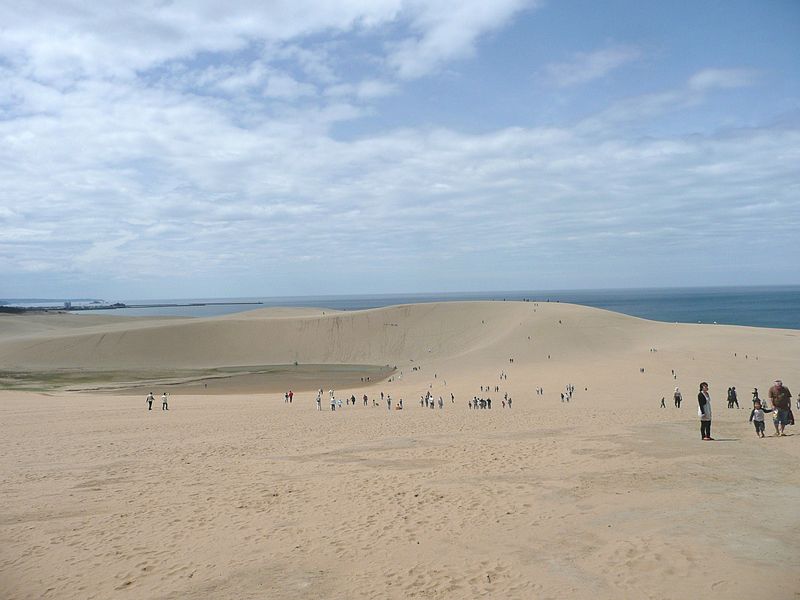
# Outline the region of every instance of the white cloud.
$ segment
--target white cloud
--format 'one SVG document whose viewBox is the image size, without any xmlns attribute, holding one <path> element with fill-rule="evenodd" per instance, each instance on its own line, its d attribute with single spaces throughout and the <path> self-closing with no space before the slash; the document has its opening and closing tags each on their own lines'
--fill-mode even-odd
<svg viewBox="0 0 800 600">
<path fill-rule="evenodd" d="M 794 193 L 785 183 L 794 180 L 800 139 L 798 131 L 749 130 L 726 135 L 628 140 L 607 132 L 600 136 L 574 128 L 511 128 L 484 135 L 468 135 L 445 129 L 404 129 L 347 142 L 337 141 L 309 123 L 341 117 L 353 109 L 343 105 L 300 113 L 293 119 L 242 129 L 229 117 L 223 104 L 166 91 L 84 85 L 69 93 L 59 120 L 34 115 L 0 123 L 0 136 L 5 140 L 27 131 L 33 138 L 0 148 L 0 174 L 4 182 L 3 203 L 15 200 L 14 210 L 5 210 L 2 242 L 14 245 L 27 256 L 25 270 L 49 264 L 53 271 L 111 275 L 121 272 L 178 278 L 201 271 L 223 273 L 256 264 L 278 270 L 296 255 L 309 255 L 309 245 L 322 250 L 317 266 L 335 257 L 345 261 L 395 260 L 398 252 L 436 262 L 457 249 L 464 257 L 486 248 L 500 254 L 537 253 L 568 240 L 572 250 L 613 254 L 660 243 L 666 250 L 678 242 L 694 248 L 693 229 L 712 220 L 719 239 L 742 226 L 742 220 L 781 218 L 783 227 L 798 227 Z"/>
<path fill-rule="evenodd" d="M 263 91 L 264 95 L 269 97 L 285 99 L 291 99 L 303 96 L 314 96 L 316 93 L 316 87 L 310 84 L 301 82 L 284 73 L 274 73 L 267 76 L 266 86 Z"/>
<path fill-rule="evenodd" d="M 369 79 L 354 83 L 341 83 L 328 87 L 325 91 L 326 95 L 332 97 L 352 96 L 360 100 L 370 100 L 389 96 L 397 92 L 400 87 L 396 84 L 381 80 Z"/>
<path fill-rule="evenodd" d="M 471 56 L 479 37 L 497 29 L 506 23 L 521 10 L 535 6 L 536 2 L 529 0 L 497 0 L 493 2 L 478 0 L 446 0 L 438 3 L 419 0 L 407 2 L 405 6 L 414 34 L 399 42 L 390 44 L 389 64 L 396 69 L 400 76 L 407 79 L 419 77 L 436 70 L 446 61 Z"/>
<path fill-rule="evenodd" d="M 232 2 L 221 9 L 214 2 L 100 6 L 79 10 L 62 3 L 5 4 L 0 19 L 7 27 L 0 39 L 0 273 L 4 283 L 38 271 L 120 289 L 146 279 L 171 280 L 176 287 L 155 296 L 180 295 L 179 286 L 203 276 L 216 283 L 214 294 L 227 295 L 226 283 L 239 277 L 266 291 L 272 278 L 291 278 L 294 260 L 301 255 L 310 275 L 325 279 L 343 265 L 352 271 L 389 269 L 410 280 L 419 269 L 440 269 L 470 279 L 476 256 L 524 273 L 532 260 L 545 258 L 551 275 L 565 256 L 646 256 L 672 261 L 676 245 L 697 248 L 695 228 L 712 221 L 720 239 L 764 220 L 778 218 L 788 233 L 799 227 L 796 204 L 800 133 L 795 129 L 752 128 L 718 134 L 627 137 L 618 125 L 701 105 L 717 90 L 747 84 L 754 74 L 741 70 L 700 70 L 681 87 L 625 100 L 574 126 L 509 127 L 479 135 L 431 125 L 383 130 L 345 141 L 334 134 L 335 127 L 369 113 L 371 101 L 400 92 L 407 78 L 425 75 L 473 52 L 481 36 L 497 30 L 529 3 L 397 2 L 322 4 Z M 636 58 L 636 51 L 616 48 L 551 71 L 567 86 L 602 75 Z M 369 68 L 347 69 L 359 43 L 378 55 Z M 387 30 L 396 44 L 373 44 L 376 31 Z"/>
<path fill-rule="evenodd" d="M 584 120 L 581 124 L 582 130 L 604 129 L 616 127 L 623 123 L 635 123 L 653 119 L 668 113 L 674 113 L 703 104 L 711 92 L 717 89 L 730 89 L 752 85 L 757 75 L 756 71 L 741 69 L 719 70 L 710 69 L 697 72 L 689 78 L 682 87 L 622 99 L 596 114 Z"/>
<path fill-rule="evenodd" d="M 321 3 L 310 0 L 282 0 L 264 3 L 241 0 L 231 0 L 223 6 L 211 1 L 187 1 L 136 3 L 108 2 L 84 8 L 61 1 L 0 5 L 0 18 L 5 32 L 0 39 L 0 54 L 33 78 L 59 85 L 68 85 L 74 78 L 99 77 L 127 78 L 174 60 L 190 60 L 202 53 L 236 53 L 254 44 L 279 45 L 270 51 L 275 55 L 291 55 L 302 63 L 306 72 L 330 82 L 334 75 L 323 53 L 298 47 L 296 40 L 329 32 L 353 32 L 374 30 L 393 26 L 409 32 L 386 59 L 404 77 L 415 77 L 432 72 L 448 60 L 469 55 L 479 37 L 505 24 L 515 13 L 532 4 L 532 0 L 502 0 L 490 3 L 473 0 L 350 0 L 345 2 Z"/>
<path fill-rule="evenodd" d="M 753 85 L 757 76 L 757 72 L 751 69 L 706 69 L 697 73 L 691 77 L 688 83 L 689 88 L 702 92 L 717 89 L 731 89 Z"/>
<path fill-rule="evenodd" d="M 546 66 L 544 70 L 545 78 L 552 84 L 558 87 L 567 87 L 586 83 L 606 76 L 613 71 L 641 58 L 641 52 L 638 48 L 631 46 L 618 45 L 601 49 L 588 53 L 577 53 L 568 61 L 560 63 L 553 63 Z"/>
</svg>

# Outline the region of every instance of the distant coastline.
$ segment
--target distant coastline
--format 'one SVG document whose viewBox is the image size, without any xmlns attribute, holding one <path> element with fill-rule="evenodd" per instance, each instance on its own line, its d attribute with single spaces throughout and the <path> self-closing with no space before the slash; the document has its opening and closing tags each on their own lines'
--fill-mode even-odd
<svg viewBox="0 0 800 600">
<path fill-rule="evenodd" d="M 401 294 L 377 294 L 211 298 L 127 299 L 111 304 L 98 300 L 72 301 L 71 309 L 65 307 L 66 300 L 50 301 L 49 311 L 89 313 L 82 305 L 110 311 L 114 316 L 144 317 L 180 316 L 185 317 L 210 317 L 250 310 L 261 307 L 305 307 L 347 311 L 386 307 L 394 305 L 457 301 L 518 301 L 559 302 L 584 305 L 656 321 L 692 323 L 710 323 L 800 330 L 800 285 L 760 287 L 752 286 L 730 287 L 568 290 L 504 291 Z M 10 312 L 10 308 L 20 306 L 21 300 L 0 300 L 0 312 Z M 27 311 L 33 312 L 47 308 L 29 299 Z"/>
<path fill-rule="evenodd" d="M 72 305 L 70 301 L 63 301 L 60 305 L 44 306 L 29 306 L 14 304 L 3 304 L 7 301 L 0 301 L 0 313 L 22 314 L 26 313 L 75 312 L 106 310 L 133 309 L 183 308 L 210 306 L 244 306 L 263 305 L 261 301 L 241 302 L 231 302 L 227 301 L 207 302 L 165 303 L 137 304 L 128 304 L 120 302 L 112 303 L 105 303 L 97 300 L 89 304 Z"/>
</svg>

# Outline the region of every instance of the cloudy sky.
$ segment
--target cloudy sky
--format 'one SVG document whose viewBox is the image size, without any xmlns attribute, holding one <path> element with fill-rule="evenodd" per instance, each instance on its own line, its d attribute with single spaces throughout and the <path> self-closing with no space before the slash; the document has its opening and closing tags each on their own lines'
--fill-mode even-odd
<svg viewBox="0 0 800 600">
<path fill-rule="evenodd" d="M 90 2 L 0 0 L 0 297 L 101 297 L 106 299 L 720 285 L 800 283 L 800 4 L 795 0 L 656 1 L 638 0 L 337 0 Z"/>
</svg>

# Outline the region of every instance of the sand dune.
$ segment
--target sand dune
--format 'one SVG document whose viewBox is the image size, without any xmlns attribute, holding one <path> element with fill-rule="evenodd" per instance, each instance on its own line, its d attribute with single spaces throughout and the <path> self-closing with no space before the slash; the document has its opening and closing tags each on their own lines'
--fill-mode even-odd
<svg viewBox="0 0 800 600">
<path fill-rule="evenodd" d="M 293 363 L 352 364 L 386 364 L 409 365 L 413 362 L 460 360 L 470 357 L 480 360 L 517 356 L 520 360 L 540 362 L 548 355 L 570 360 L 634 353 L 644 348 L 682 346 L 697 353 L 718 351 L 722 345 L 747 352 L 778 355 L 797 348 L 797 331 L 780 332 L 747 328 L 668 324 L 652 322 L 597 309 L 556 303 L 457 302 L 399 306 L 372 310 L 323 313 L 314 309 L 265 309 L 214 318 L 190 319 L 119 319 L 67 315 L 0 318 L 0 368 L 48 369 L 53 368 L 200 368 Z"/>
<path fill-rule="evenodd" d="M 211 395 L 173 394 L 170 411 L 145 411 L 143 395 L 0 392 L 0 454 L 2 513 L 0 520 L 0 589 L 4 598 L 496 598 L 793 598 L 800 586 L 797 570 L 800 437 L 756 439 L 746 410 L 725 409 L 725 388 L 736 385 L 744 408 L 754 385 L 763 390 L 778 375 L 797 393 L 800 331 L 656 323 L 599 310 L 560 304 L 478 302 L 416 305 L 344 313 L 267 309 L 212 319 L 122 319 L 85 315 L 0 317 L 0 370 L 160 369 L 165 372 L 299 363 L 333 369 L 338 365 L 397 365 L 389 380 L 335 383 L 338 396 L 369 394 L 370 404 L 316 412 L 313 392 L 299 392 L 290 406 L 276 393 L 238 394 L 235 382 Z M 711 382 L 715 443 L 699 441 L 695 395 L 700 380 Z M 497 384 L 493 410 L 468 410 L 466 400 Z M 372 406 L 382 391 L 406 402 L 403 412 Z M 449 400 L 443 410 L 420 408 L 417 399 L 427 391 Z M 684 407 L 672 408 L 669 396 L 677 384 L 684 391 Z M 570 404 L 559 401 L 567 382 L 577 389 Z M 505 393 L 514 399 L 513 410 L 500 407 Z M 658 408 L 663 395 L 670 408 Z"/>
</svg>

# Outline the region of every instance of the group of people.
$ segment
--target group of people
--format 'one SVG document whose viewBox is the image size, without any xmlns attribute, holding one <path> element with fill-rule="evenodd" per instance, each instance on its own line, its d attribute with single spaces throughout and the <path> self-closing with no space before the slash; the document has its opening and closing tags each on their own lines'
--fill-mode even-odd
<svg viewBox="0 0 800 600">
<path fill-rule="evenodd" d="M 784 386 L 781 380 L 775 380 L 768 392 L 768 398 L 773 408 L 765 407 L 763 403 L 758 396 L 758 391 L 755 387 L 753 394 L 753 409 L 750 416 L 750 421 L 754 423 L 757 435 L 764 438 L 764 413 L 773 412 L 773 422 L 776 436 L 785 436 L 785 426 L 795 424 L 794 416 L 791 409 L 791 393 L 788 388 Z M 798 405 L 800 408 L 800 399 L 798 399 Z"/>
<path fill-rule="evenodd" d="M 472 400 L 468 400 L 468 409 L 491 409 L 492 402 L 491 398 L 479 398 L 475 395 Z"/>
<path fill-rule="evenodd" d="M 475 396 L 470 400 L 468 400 L 468 409 L 492 409 L 492 400 L 490 397 L 484 398 Z M 506 392 L 501 400 L 502 408 L 511 408 L 513 400 Z"/>
<path fill-rule="evenodd" d="M 146 398 L 146 403 L 148 406 L 148 410 L 152 410 L 152 406 L 155 398 L 152 392 L 149 392 Z M 165 391 L 161 397 L 162 405 L 162 410 L 169 410 L 168 405 L 168 395 Z"/>
<path fill-rule="evenodd" d="M 333 388 L 328 391 L 331 412 L 343 408 L 343 404 L 349 406 L 356 406 L 357 400 L 354 394 L 344 399 L 344 404 L 341 397 L 337 398 Z M 384 392 L 380 392 L 381 403 L 385 402 L 388 410 L 392 410 L 393 402 L 391 395 L 385 395 Z M 323 390 L 320 388 L 317 392 L 315 404 L 318 411 L 322 411 L 322 404 Z M 396 410 L 403 410 L 403 400 L 401 397 L 394 405 Z M 369 398 L 366 393 L 362 397 L 363 406 L 368 406 Z M 379 406 L 377 399 L 373 399 L 373 406 Z"/>
<path fill-rule="evenodd" d="M 429 408 L 433 409 L 438 405 L 439 410 L 444 408 L 444 400 L 441 394 L 438 398 L 438 402 L 435 400 L 433 395 L 429 390 L 424 396 L 420 396 L 420 407 Z M 453 393 L 450 393 L 451 403 L 455 403 L 455 397 Z"/>
<path fill-rule="evenodd" d="M 572 384 L 567 384 L 565 387 L 565 391 L 561 393 L 561 402 L 569 402 L 572 398 L 575 389 Z"/>
<path fill-rule="evenodd" d="M 768 390 L 768 399 L 771 407 L 766 405 L 758 396 L 757 387 L 753 393 L 753 408 L 750 415 L 749 422 L 753 422 L 757 437 L 765 438 L 765 413 L 773 413 L 773 424 L 775 428 L 775 436 L 784 436 L 786 425 L 794 425 L 794 418 L 791 408 L 791 392 L 778 378 Z M 701 440 L 708 441 L 715 439 L 711 436 L 712 408 L 708 382 L 701 382 L 698 397 L 698 415 L 700 419 Z M 728 407 L 732 408 L 734 403 L 738 409 L 738 401 L 735 394 L 735 388 L 728 388 Z"/>
</svg>

